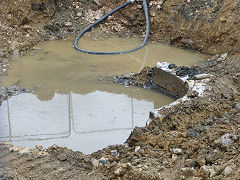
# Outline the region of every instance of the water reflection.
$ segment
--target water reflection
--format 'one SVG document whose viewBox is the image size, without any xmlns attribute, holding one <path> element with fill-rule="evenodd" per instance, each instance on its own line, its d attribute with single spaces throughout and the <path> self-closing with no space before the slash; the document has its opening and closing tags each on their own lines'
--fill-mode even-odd
<svg viewBox="0 0 240 180">
<path fill-rule="evenodd" d="M 12 97 L 2 103 L 0 107 L 0 126 L 1 128 L 0 135 L 1 140 L 10 141 L 15 145 L 18 145 L 30 147 L 34 147 L 36 144 L 40 144 L 46 147 L 54 144 L 63 145 L 75 150 L 79 150 L 85 153 L 90 153 L 107 146 L 107 145 L 124 143 L 131 131 L 136 126 L 144 126 L 146 121 L 148 118 L 149 110 L 154 108 L 154 101 L 141 100 L 122 94 L 116 94 L 103 91 L 94 91 L 84 95 L 74 93 L 64 94 L 55 93 L 52 99 L 48 101 L 42 101 L 37 98 L 37 96 L 30 93 L 27 93 Z"/>
</svg>

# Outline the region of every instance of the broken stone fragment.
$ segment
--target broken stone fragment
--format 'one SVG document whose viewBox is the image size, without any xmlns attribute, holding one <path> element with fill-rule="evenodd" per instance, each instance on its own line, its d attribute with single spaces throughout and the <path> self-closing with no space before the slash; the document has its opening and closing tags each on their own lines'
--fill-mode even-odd
<svg viewBox="0 0 240 180">
<path fill-rule="evenodd" d="M 224 135 L 218 139 L 213 142 L 216 144 L 218 144 L 224 147 L 228 147 L 231 146 L 231 145 L 233 141 L 233 140 L 237 140 L 239 138 L 235 135 L 233 135 L 228 133 Z"/>
<path fill-rule="evenodd" d="M 30 149 L 25 147 L 23 149 L 22 147 L 19 151 L 20 154 L 26 154 L 30 152 Z"/>
<path fill-rule="evenodd" d="M 193 80 L 186 80 L 186 82 L 188 86 L 189 89 L 192 89 L 195 83 L 195 81 Z"/>
<path fill-rule="evenodd" d="M 197 174 L 197 172 L 194 168 L 186 167 L 184 168 L 181 169 L 181 170 L 184 176 L 189 177 L 193 176 Z"/>
<path fill-rule="evenodd" d="M 212 77 L 212 75 L 208 74 L 198 74 L 194 76 L 193 79 L 198 80 L 200 80 Z"/>
<path fill-rule="evenodd" d="M 182 149 L 178 148 L 173 148 L 172 151 L 173 153 L 178 155 L 181 154 L 182 154 Z"/>
<path fill-rule="evenodd" d="M 100 5 L 100 1 L 98 0 L 94 0 L 95 3 L 99 6 Z"/>
<path fill-rule="evenodd" d="M 223 54 L 216 60 L 219 61 L 223 61 L 227 58 L 228 54 L 228 52 Z"/>
<path fill-rule="evenodd" d="M 82 16 L 82 12 L 78 12 L 76 15 L 79 17 L 81 17 Z"/>
<path fill-rule="evenodd" d="M 39 149 L 37 150 L 42 151 L 43 150 L 43 146 L 37 144 L 36 146 L 35 144 L 36 149 Z"/>
<path fill-rule="evenodd" d="M 135 148 L 135 152 L 139 152 L 141 148 L 140 146 L 136 146 Z"/>
<path fill-rule="evenodd" d="M 65 22 L 65 24 L 64 22 L 65 26 L 69 27 L 73 25 L 72 24 L 71 22 Z"/>
<path fill-rule="evenodd" d="M 36 46 L 35 46 L 34 45 L 33 50 L 41 50 L 41 48 Z"/>
<path fill-rule="evenodd" d="M 67 159 L 67 155 L 65 154 L 59 154 L 57 157 L 58 160 L 62 161 L 66 161 Z"/>
<path fill-rule="evenodd" d="M 231 166 L 227 166 L 224 170 L 223 172 L 224 176 L 228 176 L 232 174 L 233 170 Z"/>
<path fill-rule="evenodd" d="M 169 64 L 168 68 L 171 69 L 173 69 L 177 67 L 175 64 Z"/>
<path fill-rule="evenodd" d="M 29 25 L 24 25 L 22 28 L 25 30 L 31 29 L 33 28 Z"/>
<path fill-rule="evenodd" d="M 20 50 L 19 49 L 15 49 L 13 52 L 13 57 L 16 58 L 20 57 Z"/>
<path fill-rule="evenodd" d="M 20 150 L 21 148 L 17 146 L 14 146 L 9 148 L 10 152 L 16 152 Z"/>
<path fill-rule="evenodd" d="M 122 169 L 122 167 L 118 168 L 114 171 L 114 174 L 118 176 L 121 175 Z"/>
<path fill-rule="evenodd" d="M 222 22 L 226 22 L 227 19 L 225 17 L 221 17 L 220 20 Z"/>
<path fill-rule="evenodd" d="M 94 167 L 98 167 L 99 165 L 99 161 L 95 159 L 92 159 L 91 162 Z"/>
<path fill-rule="evenodd" d="M 215 169 L 209 166 L 204 165 L 204 166 L 201 167 L 198 173 L 199 173 L 199 176 L 203 178 L 213 177 L 216 176 L 217 173 L 215 172 L 217 171 L 213 170 Z"/>
<path fill-rule="evenodd" d="M 238 103 L 235 104 L 235 108 L 239 113 L 240 111 L 240 104 Z"/>
<path fill-rule="evenodd" d="M 174 162 L 178 159 L 176 158 L 178 158 L 176 154 L 173 154 L 171 159 L 173 163 Z"/>
</svg>

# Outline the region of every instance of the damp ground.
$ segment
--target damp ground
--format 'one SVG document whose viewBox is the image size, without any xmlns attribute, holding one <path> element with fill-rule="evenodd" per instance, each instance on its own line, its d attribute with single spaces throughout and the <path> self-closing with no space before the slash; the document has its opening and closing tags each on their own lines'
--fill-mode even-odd
<svg viewBox="0 0 240 180">
<path fill-rule="evenodd" d="M 125 142 L 133 128 L 137 126 L 144 127 L 149 115 L 149 111 L 163 106 L 172 102 L 172 99 L 164 95 L 145 89 L 137 87 L 127 87 L 119 85 L 113 83 L 113 77 L 117 75 L 126 74 L 139 72 L 144 66 L 153 66 L 159 61 L 165 61 L 179 65 L 187 65 L 189 66 L 198 62 L 203 58 L 203 55 L 164 45 L 157 43 L 150 43 L 140 50 L 129 54 L 108 56 L 104 56 L 84 54 L 75 50 L 72 45 L 72 39 L 67 40 L 53 41 L 39 44 L 34 51 L 28 53 L 26 56 L 14 59 L 7 67 L 7 74 L 1 78 L 3 86 L 15 85 L 30 90 L 30 92 L 11 97 L 0 106 L 0 121 L 1 125 L 0 138 L 5 141 L 9 141 L 16 145 L 28 147 L 33 147 L 37 144 L 47 147 L 54 144 L 63 146 L 89 154 L 112 144 L 121 144 Z M 96 40 L 84 38 L 80 40 L 79 46 L 85 49 L 103 51 L 113 51 L 126 50 L 135 47 L 142 42 L 134 38 L 128 39 L 112 38 Z"/>
</svg>

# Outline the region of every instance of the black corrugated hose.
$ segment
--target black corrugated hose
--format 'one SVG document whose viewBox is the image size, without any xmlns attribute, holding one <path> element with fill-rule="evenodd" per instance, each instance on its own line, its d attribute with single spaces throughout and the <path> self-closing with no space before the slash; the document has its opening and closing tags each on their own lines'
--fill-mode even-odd
<svg viewBox="0 0 240 180">
<path fill-rule="evenodd" d="M 91 28 L 98 24 L 107 18 L 111 15 L 119 10 L 124 7 L 135 2 L 137 0 L 128 0 L 128 1 L 110 12 L 105 15 L 92 24 L 87 27 L 80 32 L 77 36 L 74 42 L 74 48 L 79 51 L 84 53 L 100 55 L 106 55 L 119 54 L 123 54 L 135 51 L 143 47 L 146 43 L 148 39 L 149 33 L 149 25 L 150 27 L 149 19 L 148 8 L 147 4 L 147 0 L 143 0 L 143 9 L 145 14 L 146 22 L 146 28 L 145 37 L 141 45 L 140 45 L 136 48 L 124 51 L 107 52 L 97 51 L 90 51 L 83 49 L 79 48 L 78 46 L 78 42 L 81 37 L 88 31 L 92 29 Z"/>
</svg>

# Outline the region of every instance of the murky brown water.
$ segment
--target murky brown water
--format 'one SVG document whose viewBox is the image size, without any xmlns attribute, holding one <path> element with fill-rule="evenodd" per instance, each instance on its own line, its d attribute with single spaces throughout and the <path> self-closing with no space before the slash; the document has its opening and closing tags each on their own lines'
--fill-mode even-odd
<svg viewBox="0 0 240 180">
<path fill-rule="evenodd" d="M 142 49 L 136 52 L 124 55 L 102 56 L 84 54 L 76 51 L 72 45 L 72 40 L 66 40 L 64 41 L 54 41 L 45 43 L 38 45 L 43 49 L 31 52 L 27 55 L 18 59 L 11 63 L 8 69 L 8 75 L 2 77 L 2 84 L 5 86 L 13 84 L 32 90 L 32 93 L 27 93 L 9 98 L 8 101 L 4 101 L 0 107 L 0 139 L 11 141 L 14 145 L 18 145 L 32 147 L 37 143 L 46 147 L 53 144 L 64 145 L 75 150 L 79 150 L 85 153 L 90 153 L 107 146 L 111 144 L 121 144 L 126 140 L 132 129 L 136 126 L 144 126 L 148 118 L 149 111 L 167 104 L 173 101 L 169 97 L 147 90 L 135 87 L 126 87 L 118 85 L 112 83 L 111 76 L 140 71 L 145 66 L 153 66 L 159 61 L 166 61 L 180 65 L 190 65 L 195 63 L 201 59 L 202 55 L 159 44 L 150 43 Z M 141 42 L 136 39 L 124 39 L 113 38 L 105 40 L 97 40 L 83 39 L 80 41 L 81 47 L 92 50 L 99 50 L 114 51 L 132 48 Z"/>
</svg>

